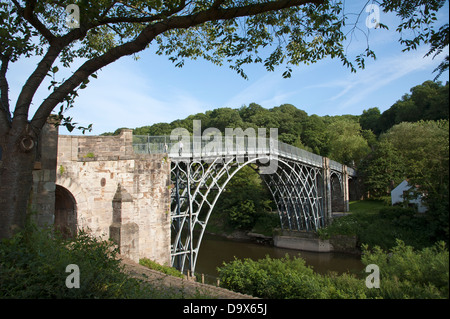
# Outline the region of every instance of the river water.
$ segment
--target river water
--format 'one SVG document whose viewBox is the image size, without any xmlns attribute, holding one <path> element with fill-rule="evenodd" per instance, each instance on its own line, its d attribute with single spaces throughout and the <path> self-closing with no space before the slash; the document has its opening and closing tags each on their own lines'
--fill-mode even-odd
<svg viewBox="0 0 450 319">
<path fill-rule="evenodd" d="M 218 277 L 217 267 L 222 266 L 223 262 L 231 262 L 235 257 L 240 259 L 249 258 L 256 260 L 261 259 L 268 255 L 272 258 L 282 258 L 287 254 L 292 257 L 294 256 L 303 258 L 308 266 L 312 266 L 315 271 L 322 274 L 332 271 L 339 273 L 349 272 L 352 273 L 360 273 L 364 268 L 359 256 L 350 254 L 338 253 L 319 253 L 279 248 L 268 245 L 264 245 L 246 241 L 231 240 L 216 235 L 205 234 L 202 241 L 199 252 L 196 268 L 196 275 L 205 274 L 205 282 L 214 282 L 214 278 Z"/>
</svg>

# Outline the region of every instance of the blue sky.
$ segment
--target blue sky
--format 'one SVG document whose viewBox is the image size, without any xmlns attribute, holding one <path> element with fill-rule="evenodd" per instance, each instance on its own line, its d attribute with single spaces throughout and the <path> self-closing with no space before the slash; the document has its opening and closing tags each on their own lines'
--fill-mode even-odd
<svg viewBox="0 0 450 319">
<path fill-rule="evenodd" d="M 448 48 L 439 56 L 434 59 L 424 58 L 429 46 L 423 46 L 414 51 L 404 52 L 398 42 L 398 35 L 393 24 L 390 31 L 382 29 L 370 29 L 369 45 L 378 57 L 375 61 L 371 59 L 366 60 L 366 68 L 353 74 L 338 60 L 325 59 L 314 64 L 294 67 L 291 79 L 283 79 L 282 74 L 285 70 L 283 66 L 273 72 L 266 71 L 263 65 L 251 65 L 245 68 L 249 79 L 245 80 L 225 65 L 220 67 L 207 62 L 186 60 L 184 67 L 178 69 L 164 56 L 158 56 L 150 49 L 139 54 L 140 58 L 137 62 L 130 57 L 125 57 L 101 70 L 98 74 L 98 79 L 92 79 L 87 88 L 80 91 L 75 106 L 68 114 L 81 125 L 93 124 L 93 130 L 89 135 L 96 135 L 122 127 L 133 128 L 160 122 L 171 122 L 177 119 L 183 119 L 189 115 L 223 107 L 237 108 L 255 102 L 266 108 L 271 108 L 288 102 L 310 114 L 324 115 L 361 114 L 363 110 L 372 107 L 377 107 L 382 111 L 387 109 L 412 87 L 434 78 L 433 71 L 448 52 Z M 26 78 L 39 60 L 32 58 L 19 61 L 9 68 L 10 96 L 13 104 Z M 348 48 L 349 55 L 353 56 L 363 51 L 366 43 L 365 35 L 358 33 Z M 32 103 L 37 106 L 48 94 L 48 84 L 44 83 Z M 442 10 L 438 17 L 439 25 L 448 22 L 448 10 Z M 382 23 L 391 23 L 395 18 L 381 13 L 380 19 Z M 449 78 L 448 70 L 438 79 L 445 83 Z M 60 134 L 69 134 L 65 128 L 60 128 Z M 57 72 L 61 78 L 65 75 L 61 72 Z M 368 15 L 362 14 L 363 21 Z M 81 134 L 78 130 L 72 134 Z"/>
</svg>

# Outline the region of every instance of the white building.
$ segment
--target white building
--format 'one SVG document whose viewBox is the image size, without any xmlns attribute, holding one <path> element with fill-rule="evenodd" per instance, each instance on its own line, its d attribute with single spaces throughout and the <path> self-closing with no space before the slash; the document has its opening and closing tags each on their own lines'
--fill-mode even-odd
<svg viewBox="0 0 450 319">
<path fill-rule="evenodd" d="M 408 199 L 408 197 L 412 197 L 414 192 L 413 186 L 409 185 L 408 181 L 404 180 L 395 188 L 391 192 L 391 200 L 392 206 L 399 203 L 401 204 L 406 202 L 408 206 L 412 206 L 416 207 L 419 213 L 423 213 L 427 211 L 427 207 L 423 204 L 421 199 L 422 195 L 418 195 L 417 198 L 412 198 Z"/>
</svg>

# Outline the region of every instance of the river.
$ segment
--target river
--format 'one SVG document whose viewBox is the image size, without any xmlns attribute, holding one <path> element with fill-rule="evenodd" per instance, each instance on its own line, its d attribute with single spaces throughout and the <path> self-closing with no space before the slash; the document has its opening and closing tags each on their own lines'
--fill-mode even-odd
<svg viewBox="0 0 450 319">
<path fill-rule="evenodd" d="M 205 274 L 206 282 L 213 282 L 214 278 L 218 277 L 217 267 L 222 266 L 223 262 L 228 262 L 234 260 L 234 256 L 240 259 L 249 258 L 256 260 L 261 259 L 268 255 L 272 258 L 282 258 L 287 254 L 290 256 L 299 256 L 304 259 L 307 265 L 312 266 L 315 271 L 322 274 L 332 271 L 339 273 L 348 272 L 361 272 L 364 268 L 359 256 L 350 254 L 338 253 L 319 253 L 279 248 L 268 245 L 264 245 L 251 242 L 227 239 L 223 237 L 207 234 L 205 234 L 202 241 L 199 252 L 196 268 L 196 275 Z"/>
</svg>

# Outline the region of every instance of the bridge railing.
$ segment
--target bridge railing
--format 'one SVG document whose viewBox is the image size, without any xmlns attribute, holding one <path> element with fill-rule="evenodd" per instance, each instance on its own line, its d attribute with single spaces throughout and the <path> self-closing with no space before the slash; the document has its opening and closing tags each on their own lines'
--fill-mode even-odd
<svg viewBox="0 0 450 319">
<path fill-rule="evenodd" d="M 180 140 L 172 141 L 169 136 L 155 136 L 133 135 L 133 147 L 136 154 L 155 154 L 168 153 L 169 157 L 174 158 L 183 157 L 208 157 L 228 155 L 272 155 L 281 156 L 300 161 L 314 166 L 323 167 L 323 160 L 321 156 L 293 146 L 273 139 L 260 137 L 250 138 L 246 136 L 242 137 L 211 136 L 210 139 L 201 136 L 197 137 L 192 136 L 181 139 L 182 147 L 180 147 Z"/>
<path fill-rule="evenodd" d="M 318 167 L 323 167 L 323 157 L 305 150 L 279 141 L 274 139 L 258 137 L 250 138 L 248 136 L 240 137 L 212 136 L 208 137 L 196 136 L 184 137 L 180 139 L 183 145 L 181 149 L 179 140 L 171 140 L 171 136 L 155 136 L 133 135 L 133 144 L 134 152 L 138 154 L 159 154 L 166 153 L 172 158 L 201 157 L 205 158 L 228 155 L 266 155 L 281 156 L 307 164 Z M 330 169 L 342 172 L 342 164 L 336 161 L 330 160 Z M 347 171 L 350 176 L 356 176 L 356 171 L 348 166 Z"/>
<path fill-rule="evenodd" d="M 323 157 L 319 155 L 315 154 L 291 145 L 282 142 L 278 142 L 278 146 L 275 152 L 276 155 L 280 155 L 291 159 L 298 160 L 307 164 L 315 166 L 322 167 L 323 165 Z"/>
<path fill-rule="evenodd" d="M 342 169 L 342 164 L 333 160 L 330 160 L 329 163 L 330 168 L 333 170 L 341 171 Z"/>
</svg>

